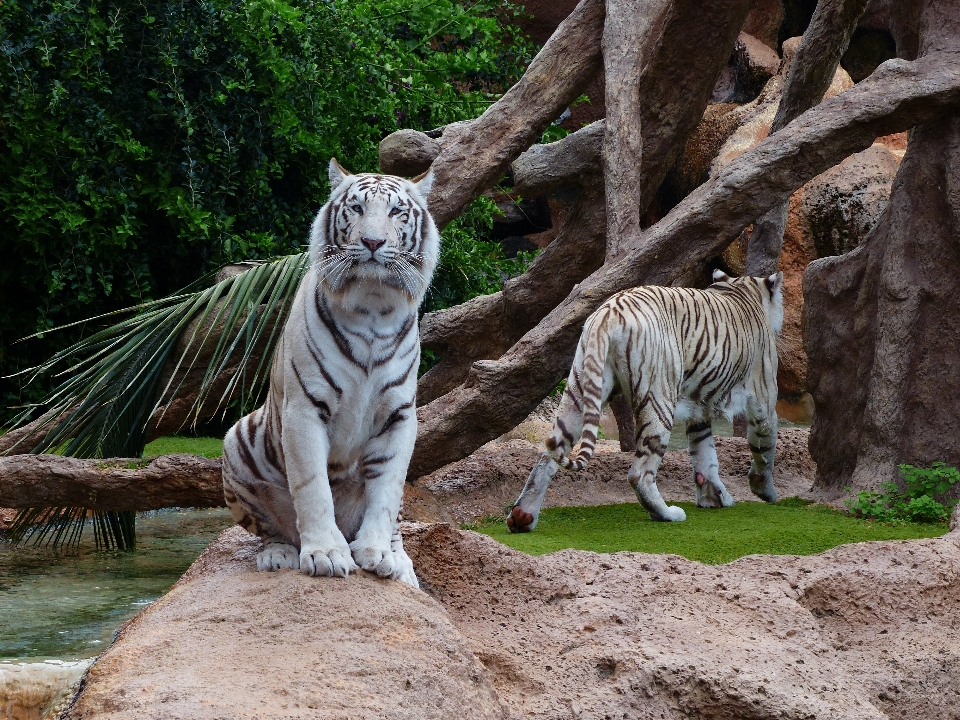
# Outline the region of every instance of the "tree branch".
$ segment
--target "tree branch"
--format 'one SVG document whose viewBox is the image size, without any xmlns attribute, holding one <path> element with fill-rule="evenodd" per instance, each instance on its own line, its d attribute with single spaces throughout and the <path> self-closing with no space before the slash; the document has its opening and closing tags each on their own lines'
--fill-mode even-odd
<svg viewBox="0 0 960 720">
<path fill-rule="evenodd" d="M 475 361 L 463 385 L 419 410 L 420 430 L 408 476 L 417 478 L 466 455 L 521 421 L 567 372 L 584 321 L 601 303 L 617 291 L 643 284 L 668 285 L 677 277 L 720 251 L 765 209 L 785 200 L 800 186 L 849 155 L 868 147 L 877 136 L 895 133 L 960 108 L 960 54 L 934 53 L 914 62 L 894 60 L 882 64 L 872 76 L 850 90 L 815 107 L 744 154 L 676 206 L 666 217 L 643 233 L 626 239 L 623 256 L 607 263 L 576 287 L 567 298 L 498 360 Z"/>
<path fill-rule="evenodd" d="M 435 176 L 433 191 L 428 199 L 430 210 L 438 226 L 443 227 L 459 215 L 467 205 L 484 190 L 494 185 L 518 155 L 539 140 L 544 130 L 577 98 L 600 69 L 600 42 L 604 19 L 604 0 L 582 0 L 560 25 L 530 65 L 522 78 L 476 120 L 446 128 L 443 134 L 448 137 L 432 166 Z"/>
<path fill-rule="evenodd" d="M 581 280 L 600 265 L 605 239 L 604 205 L 597 191 L 602 186 L 598 177 L 605 123 L 601 121 L 588 126 L 555 143 L 531 147 L 512 163 L 515 191 L 533 197 L 564 187 L 582 187 L 583 193 L 560 234 L 526 274 L 507 283 L 503 292 L 425 316 L 420 330 L 424 346 L 441 351 L 442 360 L 419 381 L 418 396 L 421 403 L 429 402 L 464 380 L 473 361 L 498 357 L 538 322 Z M 684 142 L 701 117 L 749 7 L 749 0 L 677 0 L 666 22 L 659 45 L 641 75 L 643 157 L 638 196 L 649 200 L 663 179 Z"/>
<path fill-rule="evenodd" d="M 46 506 L 64 506 L 85 507 L 92 510 L 149 510 L 170 507 L 224 507 L 220 460 L 177 454 L 157 457 L 147 463 L 138 459 L 84 459 L 52 455 L 29 455 L 0 456 L 0 507 L 22 508 Z"/>
</svg>

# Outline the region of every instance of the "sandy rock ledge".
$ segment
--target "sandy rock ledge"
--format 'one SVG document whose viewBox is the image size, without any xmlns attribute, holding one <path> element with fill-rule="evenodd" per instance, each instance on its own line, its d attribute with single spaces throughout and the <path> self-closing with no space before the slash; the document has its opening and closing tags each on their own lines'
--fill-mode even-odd
<svg viewBox="0 0 960 720">
<path fill-rule="evenodd" d="M 345 580 L 307 578 L 294 572 L 257 574 L 252 560 L 259 543 L 236 527 L 224 533 L 164 598 L 130 621 L 92 669 L 66 718 L 411 718 L 845 718 L 960 718 L 960 533 L 929 540 L 855 544 L 810 557 L 751 556 L 723 566 L 702 565 L 679 557 L 624 553 L 605 555 L 570 550 L 532 559 L 484 536 L 438 524 L 408 526 L 405 538 L 425 591 L 359 574 Z"/>
</svg>

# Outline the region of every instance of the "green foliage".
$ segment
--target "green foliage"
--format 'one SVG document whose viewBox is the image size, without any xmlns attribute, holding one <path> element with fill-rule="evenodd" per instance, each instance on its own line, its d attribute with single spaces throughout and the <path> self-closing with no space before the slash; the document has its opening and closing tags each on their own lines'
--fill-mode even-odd
<svg viewBox="0 0 960 720">
<path fill-rule="evenodd" d="M 357 172 L 377 167 L 377 142 L 398 127 L 428 128 L 475 116 L 521 73 L 532 51 L 509 24 L 519 10 L 506 0 L 322 0 L 298 3 L 275 0 L 214 0 L 192 3 L 118 0 L 5 0 L 0 6 L 0 228 L 5 262 L 0 266 L 0 376 L 33 364 L 81 337 L 84 325 L 39 341 L 11 346 L 19 337 L 171 294 L 227 261 L 267 258 L 296 251 L 305 241 L 312 216 L 327 197 L 326 164 L 332 155 Z M 0 406 L 38 398 L 46 388 L 37 387 L 33 396 L 8 383 L 0 388 Z"/>
<path fill-rule="evenodd" d="M 882 484 L 882 492 L 863 491 L 846 503 L 851 513 L 859 517 L 886 522 L 943 523 L 948 520 L 956 500 L 938 501 L 950 488 L 960 480 L 960 472 L 955 468 L 946 466 L 943 462 L 934 462 L 930 468 L 921 468 L 906 464 L 899 465 L 903 479 L 903 490 L 894 481 Z"/>
<path fill-rule="evenodd" d="M 519 253 L 515 259 L 505 257 L 502 243 L 477 239 L 488 235 L 495 218 L 500 212 L 493 201 L 486 197 L 482 196 L 471 204 L 461 216 L 452 222 L 443 230 L 440 258 L 433 281 L 425 299 L 422 311 L 427 312 L 450 307 L 478 296 L 493 293 L 500 290 L 505 279 L 521 274 L 535 257 L 535 253 Z"/>
<path fill-rule="evenodd" d="M 702 509 L 691 503 L 677 503 L 687 512 L 687 521 L 678 523 L 653 522 L 638 503 L 587 507 L 552 508 L 543 511 L 536 529 L 532 533 L 510 534 L 502 517 L 470 527 L 516 549 L 535 555 L 571 548 L 606 553 L 625 551 L 678 554 L 696 561 L 713 564 L 724 563 L 749 554 L 815 554 L 844 543 L 939 536 L 947 531 L 944 525 L 895 525 L 871 523 L 821 505 L 811 505 L 789 498 L 773 505 L 757 502 L 742 502 L 725 509 Z"/>
</svg>

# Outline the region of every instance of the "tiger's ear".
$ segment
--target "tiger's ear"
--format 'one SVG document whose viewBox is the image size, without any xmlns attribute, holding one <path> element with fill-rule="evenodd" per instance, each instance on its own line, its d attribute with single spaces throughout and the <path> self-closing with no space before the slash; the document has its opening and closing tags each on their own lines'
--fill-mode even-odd
<svg viewBox="0 0 960 720">
<path fill-rule="evenodd" d="M 411 181 L 416 187 L 418 191 L 425 200 L 430 193 L 434 179 L 434 174 L 432 168 L 412 179 Z"/>
<path fill-rule="evenodd" d="M 731 281 L 731 277 L 719 269 L 714 269 L 712 276 L 714 282 L 727 282 Z"/>
<path fill-rule="evenodd" d="M 330 161 L 328 170 L 331 192 L 341 185 L 351 173 L 341 166 L 334 156 Z"/>
<path fill-rule="evenodd" d="M 769 292 L 773 295 L 779 290 L 782 285 L 783 279 L 783 271 L 772 274 L 764 280 Z"/>
</svg>

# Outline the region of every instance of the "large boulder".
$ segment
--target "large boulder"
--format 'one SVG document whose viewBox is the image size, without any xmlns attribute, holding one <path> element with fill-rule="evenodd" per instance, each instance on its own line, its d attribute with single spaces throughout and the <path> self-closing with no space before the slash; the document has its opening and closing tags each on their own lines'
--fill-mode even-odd
<svg viewBox="0 0 960 720">
<path fill-rule="evenodd" d="M 888 203 L 893 180 L 899 166 L 899 159 L 884 145 L 877 143 L 866 150 L 851 156 L 838 165 L 818 176 L 804 186 L 801 210 L 808 227 L 815 254 L 811 259 L 843 254 L 857 247 L 877 225 Z"/>
<path fill-rule="evenodd" d="M 675 556 L 634 553 L 599 554 L 568 550 L 532 558 L 477 534 L 440 524 L 405 527 L 405 541 L 425 591 L 358 573 L 346 580 L 306 577 L 292 571 L 258 575 L 253 568 L 257 542 L 236 527 L 222 535 L 169 594 L 132 620 L 89 672 L 81 692 L 64 718 L 190 718 L 573 718 L 743 718 L 913 720 L 953 717 L 960 704 L 960 630 L 952 620 L 960 609 L 960 543 L 956 533 L 932 540 L 848 545 L 817 556 L 751 556 L 723 566 L 704 565 Z"/>
<path fill-rule="evenodd" d="M 124 626 L 113 643 L 89 671 L 81 693 L 63 717 L 103 720 L 156 718 L 194 720 L 210 718 L 382 718 L 420 720 L 428 718 L 502 718 L 506 716 L 487 673 L 438 601 L 400 582 L 383 582 L 361 572 L 344 581 L 320 580 L 295 572 L 257 573 L 254 559 L 261 542 L 236 526 L 226 532 L 196 562 L 166 596 Z"/>
<path fill-rule="evenodd" d="M 710 103 L 725 103 L 729 102 L 742 103 L 751 101 L 757 97 L 769 79 L 777 73 L 780 66 L 780 58 L 776 52 L 758 39 L 742 31 L 738 36 L 729 60 L 716 84 Z"/>
</svg>

